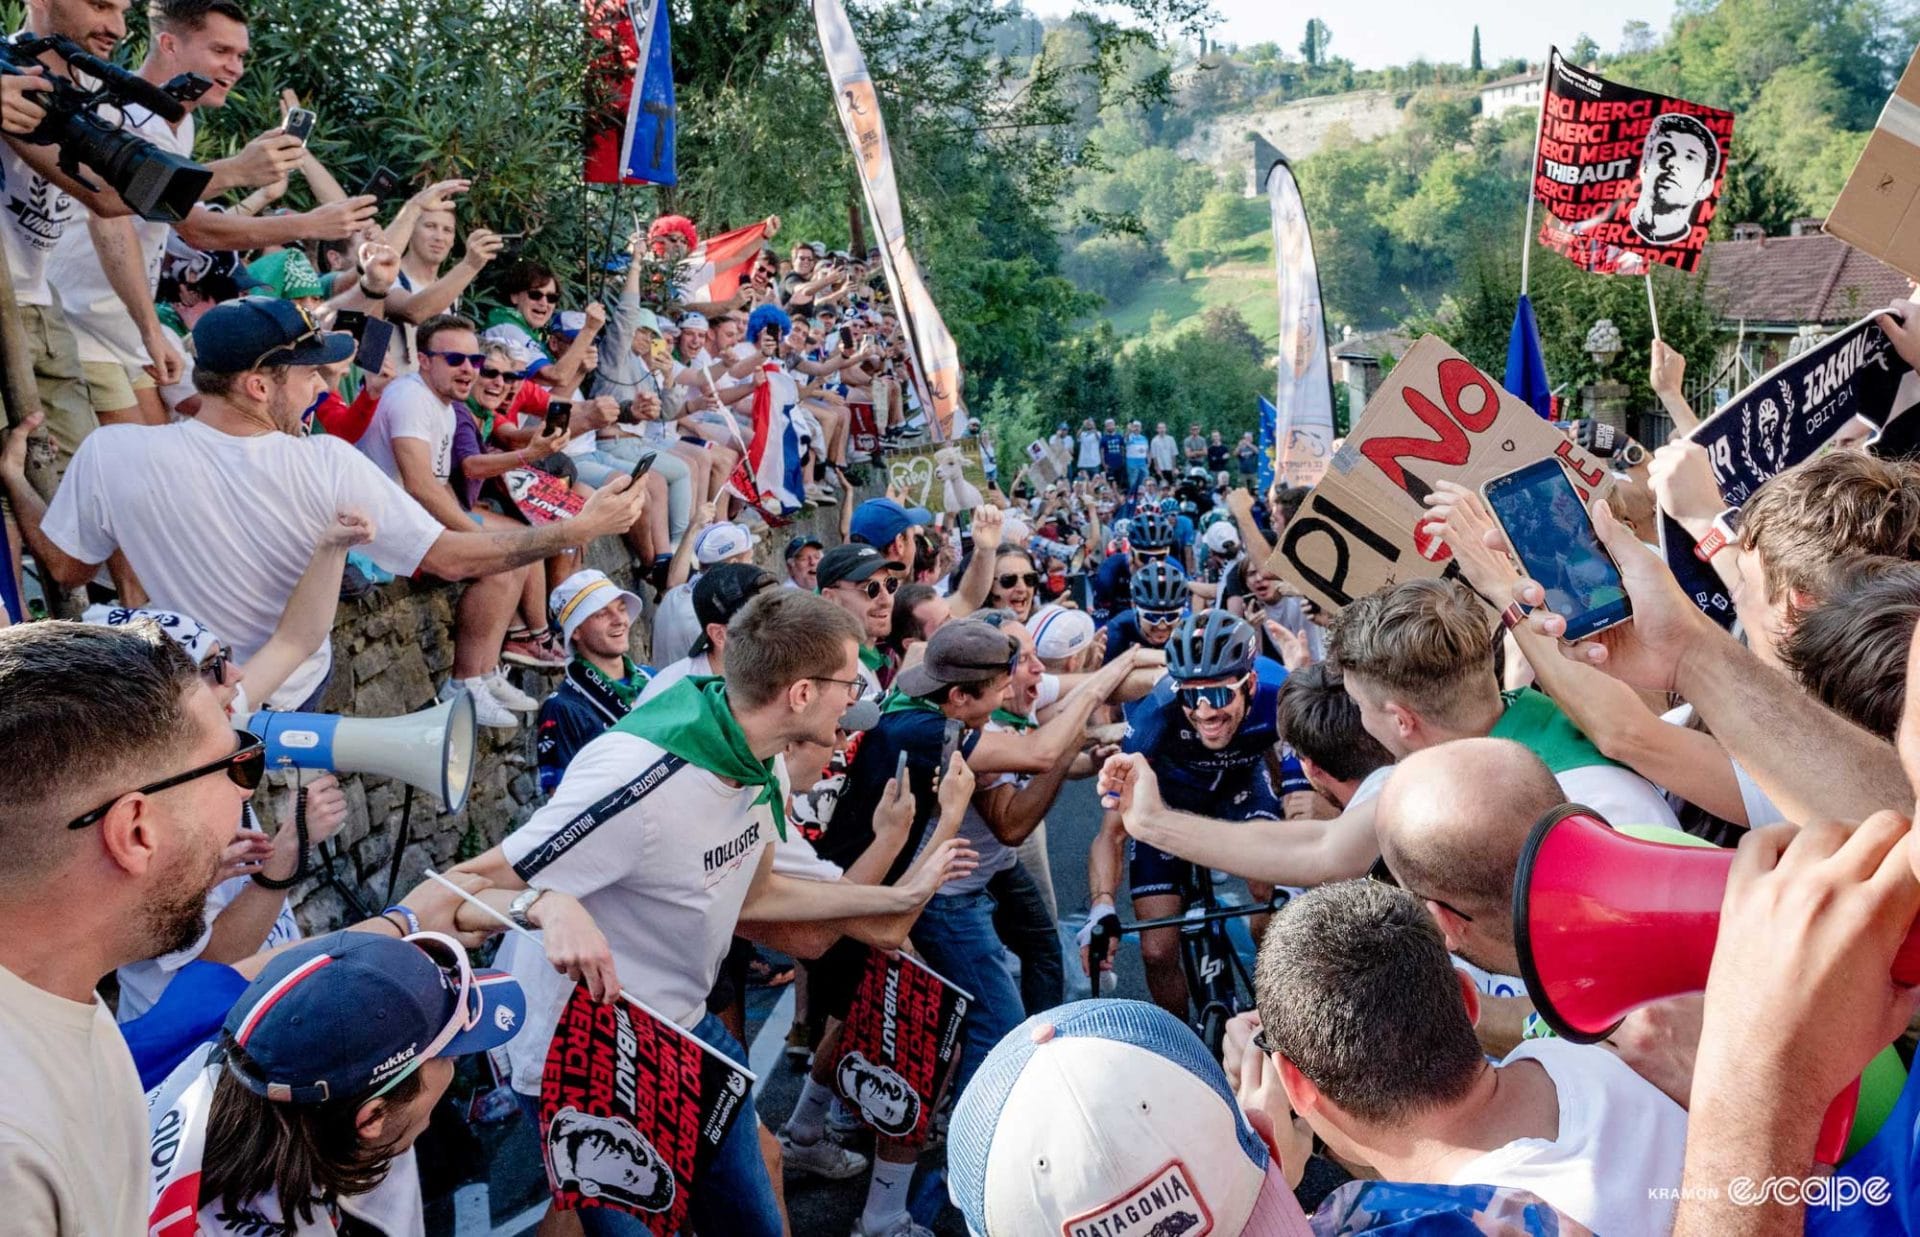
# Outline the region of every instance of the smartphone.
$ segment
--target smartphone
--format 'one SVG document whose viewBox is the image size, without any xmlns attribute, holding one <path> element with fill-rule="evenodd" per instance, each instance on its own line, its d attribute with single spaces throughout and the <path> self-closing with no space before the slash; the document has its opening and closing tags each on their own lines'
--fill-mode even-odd
<svg viewBox="0 0 1920 1237">
<path fill-rule="evenodd" d="M 361 339 L 368 317 L 363 311 L 340 310 L 335 313 L 331 331 L 349 333 L 357 339 Z"/>
<path fill-rule="evenodd" d="M 908 753 L 903 749 L 898 756 L 894 778 L 895 783 L 900 793 L 910 795 L 911 791 L 908 775 Z"/>
<path fill-rule="evenodd" d="M 853 338 L 850 327 L 843 326 L 838 329 L 838 346 L 842 352 L 851 352 L 853 347 Z"/>
<path fill-rule="evenodd" d="M 1566 619 L 1565 639 L 1577 642 L 1631 618 L 1631 607 L 1620 571 L 1600 542 L 1582 500 L 1556 458 L 1549 457 L 1487 481 L 1480 489 L 1491 513 L 1501 525 L 1525 573 L 1544 587 L 1547 607 Z"/>
<path fill-rule="evenodd" d="M 554 400 L 549 403 L 545 415 L 543 432 L 566 432 L 570 427 L 570 422 L 572 405 L 570 401 Z"/>
<path fill-rule="evenodd" d="M 965 731 L 965 725 L 957 718 L 950 718 L 946 721 L 942 748 L 935 776 L 943 776 L 951 764 L 953 756 L 958 750 Z"/>
<path fill-rule="evenodd" d="M 524 248 L 526 236 L 525 232 L 498 234 L 502 244 L 500 252 L 501 257 L 511 259 L 517 257 Z"/>
<path fill-rule="evenodd" d="M 367 318 L 358 337 L 360 341 L 355 360 L 356 365 L 368 374 L 377 374 L 382 370 L 397 332 L 393 323 L 381 318 Z"/>
<path fill-rule="evenodd" d="M 656 457 L 655 455 L 649 454 L 640 459 L 630 474 L 630 482 L 636 484 L 651 470 Z"/>
<path fill-rule="evenodd" d="M 371 175 L 366 183 L 359 191 L 358 196 L 372 196 L 383 203 L 396 194 L 402 185 L 399 175 L 386 166 L 381 166 Z"/>
<path fill-rule="evenodd" d="M 283 127 L 284 132 L 296 138 L 305 146 L 318 118 L 313 111 L 303 108 L 293 108 L 288 112 Z"/>
</svg>

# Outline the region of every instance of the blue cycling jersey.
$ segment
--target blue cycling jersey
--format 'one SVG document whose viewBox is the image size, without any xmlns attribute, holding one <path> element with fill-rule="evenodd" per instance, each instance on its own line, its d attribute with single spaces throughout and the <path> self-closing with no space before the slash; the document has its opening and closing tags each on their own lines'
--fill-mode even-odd
<svg viewBox="0 0 1920 1237">
<path fill-rule="evenodd" d="M 1158 777 L 1163 800 L 1175 810 L 1219 818 L 1243 819 L 1259 808 L 1272 808 L 1275 796 L 1311 789 L 1293 754 L 1280 748 L 1276 712 L 1277 697 L 1287 671 L 1264 657 L 1256 661 L 1256 685 L 1246 716 L 1227 746 L 1217 751 L 1204 746 L 1176 699 L 1177 682 L 1169 676 L 1159 681 L 1152 693 L 1126 709 L 1127 731 L 1122 741 L 1122 751 L 1147 755 Z M 1279 785 L 1275 787 L 1269 759 L 1279 758 Z"/>
</svg>

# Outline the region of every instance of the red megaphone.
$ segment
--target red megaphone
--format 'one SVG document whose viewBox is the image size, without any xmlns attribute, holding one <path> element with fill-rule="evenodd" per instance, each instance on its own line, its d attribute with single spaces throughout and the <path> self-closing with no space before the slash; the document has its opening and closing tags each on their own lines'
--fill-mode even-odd
<svg viewBox="0 0 1920 1237">
<path fill-rule="evenodd" d="M 1708 977 L 1733 850 L 1647 841 L 1621 834 L 1590 808 L 1568 803 L 1546 814 L 1534 826 L 1519 857 L 1514 890 L 1514 932 L 1521 973 L 1536 1011 L 1562 1037 L 1582 1044 L 1605 1039 L 1628 1013 L 1662 999 L 1703 992 Z M 1857 1080 L 1830 1106 L 1817 1151 L 1822 1163 L 1837 1164 L 1850 1128 L 1858 1086 Z M 1894 960 L 1892 978 L 1906 985 L 1920 984 L 1920 932 L 1911 934 Z"/>
</svg>

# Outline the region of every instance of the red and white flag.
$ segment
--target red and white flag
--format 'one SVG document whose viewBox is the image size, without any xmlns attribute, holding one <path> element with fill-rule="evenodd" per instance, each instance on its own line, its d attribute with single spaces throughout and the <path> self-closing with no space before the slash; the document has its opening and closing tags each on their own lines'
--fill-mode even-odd
<svg viewBox="0 0 1920 1237">
<path fill-rule="evenodd" d="M 690 273 L 685 282 L 687 301 L 726 302 L 736 295 L 750 262 L 765 244 L 770 233 L 770 220 L 762 220 L 754 224 L 707 238 L 694 249 L 687 260 Z"/>
</svg>

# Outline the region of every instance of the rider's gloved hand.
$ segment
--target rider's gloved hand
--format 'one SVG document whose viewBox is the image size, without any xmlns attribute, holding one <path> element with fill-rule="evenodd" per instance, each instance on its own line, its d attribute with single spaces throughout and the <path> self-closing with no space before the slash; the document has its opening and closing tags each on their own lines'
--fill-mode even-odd
<svg viewBox="0 0 1920 1237">
<path fill-rule="evenodd" d="M 1112 902 L 1103 900 L 1095 903 L 1090 907 L 1087 917 L 1077 934 L 1083 972 L 1091 976 L 1089 947 L 1093 936 L 1103 920 L 1109 920 L 1118 925 L 1117 912 Z M 1110 995 L 1118 983 L 1112 971 L 1113 959 L 1111 950 L 1102 961 L 1100 974 L 1095 983 L 1096 995 Z"/>
</svg>

